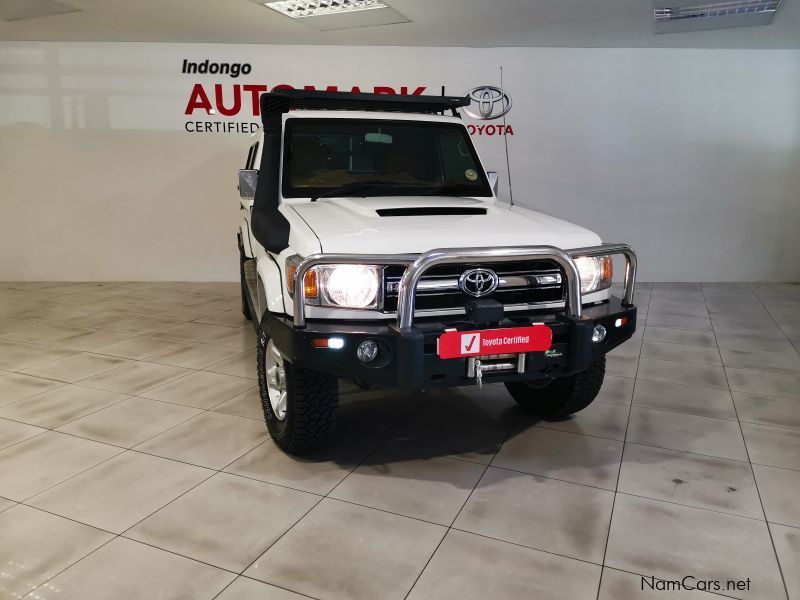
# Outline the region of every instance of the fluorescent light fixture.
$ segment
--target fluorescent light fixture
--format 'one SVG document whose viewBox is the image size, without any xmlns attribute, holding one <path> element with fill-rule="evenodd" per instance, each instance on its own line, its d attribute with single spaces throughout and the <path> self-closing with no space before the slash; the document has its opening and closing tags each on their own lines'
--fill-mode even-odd
<svg viewBox="0 0 800 600">
<path fill-rule="evenodd" d="M 295 19 L 300 18 L 321 16 L 369 10 L 390 8 L 380 0 L 278 0 L 273 2 L 262 2 L 263 6 Z"/>
<path fill-rule="evenodd" d="M 781 5 L 783 0 L 719 0 L 715 1 L 691 0 L 653 0 L 654 31 L 658 34 L 667 33 L 676 33 L 753 26 L 761 26 L 770 24 Z"/>
<path fill-rule="evenodd" d="M 690 19 L 698 19 L 747 15 L 759 13 L 773 13 L 777 11 L 782 0 L 735 0 L 731 1 L 671 7 L 660 7 L 654 8 L 654 18 L 656 22 Z"/>
</svg>

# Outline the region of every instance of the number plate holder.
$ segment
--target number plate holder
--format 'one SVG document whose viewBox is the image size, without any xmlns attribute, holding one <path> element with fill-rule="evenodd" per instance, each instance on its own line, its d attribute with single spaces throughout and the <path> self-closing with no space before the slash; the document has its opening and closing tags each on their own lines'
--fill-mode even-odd
<svg viewBox="0 0 800 600">
<path fill-rule="evenodd" d="M 542 324 L 535 324 L 530 326 L 520 327 L 463 331 L 449 330 L 437 338 L 437 355 L 443 359 L 450 359 L 501 354 L 536 352 L 544 352 L 552 347 L 552 330 L 549 326 Z"/>
</svg>

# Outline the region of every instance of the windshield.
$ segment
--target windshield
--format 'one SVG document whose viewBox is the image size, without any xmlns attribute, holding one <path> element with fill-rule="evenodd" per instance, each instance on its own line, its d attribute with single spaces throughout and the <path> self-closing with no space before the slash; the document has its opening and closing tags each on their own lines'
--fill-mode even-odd
<svg viewBox="0 0 800 600">
<path fill-rule="evenodd" d="M 309 119 L 293 118 L 287 120 L 284 151 L 283 195 L 290 198 L 336 196 L 390 196 L 441 195 L 488 197 L 492 194 L 466 129 L 454 123 L 388 120 L 346 119 Z"/>
</svg>

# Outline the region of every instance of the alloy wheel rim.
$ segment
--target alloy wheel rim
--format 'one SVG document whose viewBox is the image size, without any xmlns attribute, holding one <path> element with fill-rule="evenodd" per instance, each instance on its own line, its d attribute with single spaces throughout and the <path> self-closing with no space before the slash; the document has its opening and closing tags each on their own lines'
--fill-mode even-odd
<svg viewBox="0 0 800 600">
<path fill-rule="evenodd" d="M 265 355 L 265 365 L 266 385 L 270 403 L 273 413 L 278 420 L 282 421 L 286 418 L 287 395 L 284 362 L 283 359 L 275 347 L 271 338 L 267 345 Z"/>
</svg>

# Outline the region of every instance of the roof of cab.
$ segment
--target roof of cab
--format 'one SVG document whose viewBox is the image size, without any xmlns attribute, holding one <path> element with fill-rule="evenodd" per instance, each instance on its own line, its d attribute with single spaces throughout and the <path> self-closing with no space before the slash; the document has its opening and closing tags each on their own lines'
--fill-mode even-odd
<svg viewBox="0 0 800 600">
<path fill-rule="evenodd" d="M 457 116 L 457 109 L 469 105 L 471 99 L 460 96 L 398 95 L 322 91 L 318 90 L 278 90 L 260 95 L 260 105 L 262 116 L 278 113 L 285 113 L 293 109 L 324 110 L 374 111 L 404 113 L 443 114 L 448 111 Z"/>
<path fill-rule="evenodd" d="M 387 120 L 392 120 L 457 123 L 462 124 L 461 118 L 447 115 L 416 113 L 388 112 L 345 110 L 293 110 L 283 115 L 284 121 L 294 118 L 342 119 Z"/>
</svg>

